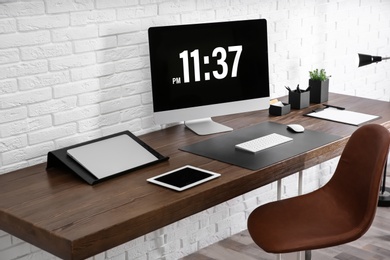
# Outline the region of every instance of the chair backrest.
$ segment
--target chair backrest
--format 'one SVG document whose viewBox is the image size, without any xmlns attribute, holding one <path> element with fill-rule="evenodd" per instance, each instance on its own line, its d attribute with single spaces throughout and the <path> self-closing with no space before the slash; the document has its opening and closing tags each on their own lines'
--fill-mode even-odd
<svg viewBox="0 0 390 260">
<path fill-rule="evenodd" d="M 390 138 L 389 131 L 382 126 L 374 124 L 368 124 L 359 128 L 352 134 L 343 151 L 335 172 L 332 178 L 323 188 L 336 195 L 341 206 L 350 212 L 352 217 L 351 221 L 356 225 L 356 229 L 361 230 L 356 236 L 357 238 L 364 234 L 369 228 L 373 221 L 378 203 L 378 198 L 384 167 L 387 161 L 390 142 Z"/>
</svg>

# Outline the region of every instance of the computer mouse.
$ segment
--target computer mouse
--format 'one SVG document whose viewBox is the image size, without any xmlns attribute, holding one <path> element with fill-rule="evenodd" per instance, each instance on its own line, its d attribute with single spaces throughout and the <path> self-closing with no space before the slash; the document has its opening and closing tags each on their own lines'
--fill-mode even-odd
<svg viewBox="0 0 390 260">
<path fill-rule="evenodd" d="M 300 133 L 304 132 L 304 127 L 302 125 L 296 124 L 289 124 L 288 126 L 287 124 L 287 129 L 288 129 L 296 133 Z"/>
</svg>

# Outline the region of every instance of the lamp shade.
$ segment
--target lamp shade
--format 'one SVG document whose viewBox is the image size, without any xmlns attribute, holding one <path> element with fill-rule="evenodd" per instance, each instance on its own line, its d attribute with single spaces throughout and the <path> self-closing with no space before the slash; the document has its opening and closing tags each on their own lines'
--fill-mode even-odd
<svg viewBox="0 0 390 260">
<path fill-rule="evenodd" d="M 378 56 L 374 56 L 363 54 L 358 54 L 359 56 L 359 67 L 363 66 L 368 65 L 374 62 L 378 62 L 382 61 L 382 57 Z"/>
</svg>

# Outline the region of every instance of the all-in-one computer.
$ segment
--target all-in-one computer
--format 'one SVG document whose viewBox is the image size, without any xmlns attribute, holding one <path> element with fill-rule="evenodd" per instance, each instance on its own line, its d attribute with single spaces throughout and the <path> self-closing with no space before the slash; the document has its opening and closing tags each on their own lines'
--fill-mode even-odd
<svg viewBox="0 0 390 260">
<path fill-rule="evenodd" d="M 164 124 L 185 121 L 185 125 L 200 135 L 231 130 L 231 128 L 218 124 L 210 119 L 214 116 L 217 116 L 265 109 L 269 108 L 269 75 L 267 37 L 267 24 L 265 19 L 197 24 L 154 27 L 149 28 L 149 43 L 154 116 L 156 124 Z"/>
</svg>

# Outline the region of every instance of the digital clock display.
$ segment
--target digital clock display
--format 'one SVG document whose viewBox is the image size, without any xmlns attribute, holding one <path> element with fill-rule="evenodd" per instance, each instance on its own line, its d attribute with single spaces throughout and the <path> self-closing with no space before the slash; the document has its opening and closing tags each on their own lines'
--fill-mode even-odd
<svg viewBox="0 0 390 260">
<path fill-rule="evenodd" d="M 229 65 L 227 62 L 227 51 L 222 47 L 216 47 L 212 52 L 212 58 L 217 58 L 216 62 L 220 69 L 212 71 L 213 78 L 221 80 L 225 78 L 228 74 L 229 70 Z M 199 55 L 199 49 L 191 51 L 190 55 L 193 67 L 193 81 L 197 82 L 201 81 L 200 59 Z M 237 77 L 237 72 L 240 58 L 242 50 L 242 44 L 237 46 L 228 46 L 228 52 L 234 52 L 235 56 L 234 61 L 230 69 L 231 73 L 231 77 Z M 188 50 L 185 50 L 179 54 L 180 59 L 182 59 L 183 65 L 183 83 L 190 83 L 191 81 L 190 77 L 189 54 Z M 177 77 L 172 79 L 172 84 L 181 84 L 181 77 Z M 209 56 L 203 56 L 203 64 L 208 65 L 210 58 Z M 204 72 L 204 80 L 210 80 L 210 72 Z"/>
<path fill-rule="evenodd" d="M 266 31 L 266 25 L 265 20 L 249 20 L 251 21 L 212 23 L 205 24 L 153 27 L 149 29 L 149 40 L 151 63 L 154 106 L 155 111 L 160 111 L 242 100 L 266 96 L 269 92 L 267 38 L 260 31 Z"/>
</svg>

